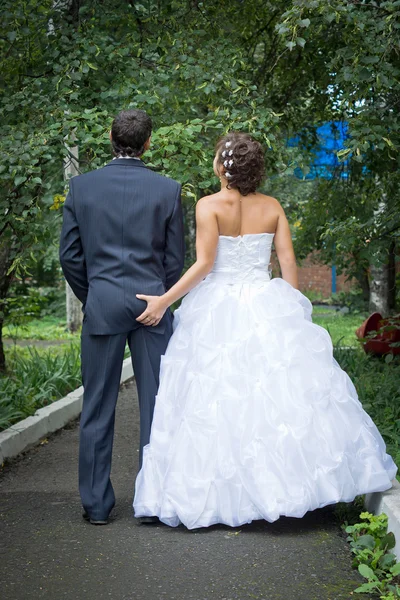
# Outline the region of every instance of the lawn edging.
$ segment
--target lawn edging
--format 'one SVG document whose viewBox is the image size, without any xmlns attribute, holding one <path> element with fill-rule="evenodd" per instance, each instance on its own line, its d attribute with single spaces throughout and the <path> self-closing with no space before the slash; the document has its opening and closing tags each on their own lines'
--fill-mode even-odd
<svg viewBox="0 0 400 600">
<path fill-rule="evenodd" d="M 35 414 L 17 423 L 4 431 L 0 432 L 0 466 L 8 458 L 13 458 L 39 442 L 49 434 L 54 432 L 62 428 L 70 421 L 79 417 L 82 408 L 83 394 L 83 387 L 81 386 L 64 397 L 43 408 L 38 409 Z M 133 369 L 130 357 L 124 360 L 121 376 L 121 384 L 133 377 Z"/>
<path fill-rule="evenodd" d="M 388 531 L 393 533 L 395 535 L 396 545 L 392 551 L 396 556 L 399 561 L 400 559 L 400 484 L 396 479 L 392 481 L 394 487 L 384 492 L 377 492 L 366 494 L 364 503 L 367 510 L 376 515 L 384 513 L 388 516 Z"/>
</svg>

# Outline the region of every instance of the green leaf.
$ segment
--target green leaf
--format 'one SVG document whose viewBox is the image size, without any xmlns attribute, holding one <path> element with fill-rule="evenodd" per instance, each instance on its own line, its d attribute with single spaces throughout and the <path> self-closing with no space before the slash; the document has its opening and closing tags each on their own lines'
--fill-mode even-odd
<svg viewBox="0 0 400 600">
<path fill-rule="evenodd" d="M 362 62 L 366 64 L 374 64 L 378 63 L 380 59 L 379 58 L 378 56 L 365 56 L 362 58 Z"/>
<path fill-rule="evenodd" d="M 372 582 L 370 583 L 365 583 L 360 586 L 353 591 L 356 593 L 367 593 L 373 591 L 375 588 L 376 590 L 377 584 Z"/>
<path fill-rule="evenodd" d="M 399 576 L 400 574 L 400 562 L 397 562 L 390 570 L 390 571 L 393 576 Z"/>
<path fill-rule="evenodd" d="M 381 547 L 386 547 L 387 550 L 394 548 L 396 541 L 393 532 L 389 532 L 382 538 L 381 543 Z"/>
<path fill-rule="evenodd" d="M 351 153 L 351 149 L 350 148 L 347 148 L 339 150 L 336 154 L 338 158 L 345 158 L 349 154 Z"/>
<path fill-rule="evenodd" d="M 370 79 L 371 77 L 371 72 L 368 68 L 364 67 L 363 67 L 359 70 L 358 77 L 360 80 L 361 81 L 365 81 Z"/>
<path fill-rule="evenodd" d="M 389 147 L 394 147 L 394 146 L 393 142 L 389 139 L 385 137 L 382 137 L 383 140 L 387 143 Z"/>
<path fill-rule="evenodd" d="M 360 574 L 364 577 L 369 580 L 375 581 L 379 581 L 375 574 L 373 570 L 365 564 L 362 564 L 358 566 L 358 570 Z"/>
<path fill-rule="evenodd" d="M 209 180 L 205 180 L 207 181 L 203 181 L 198 184 L 200 189 L 204 189 L 209 188 L 212 184 L 213 183 Z"/>
<path fill-rule="evenodd" d="M 379 561 L 379 567 L 384 570 L 388 569 L 394 564 L 396 560 L 396 556 L 394 554 L 388 553 L 383 555 Z"/>
<path fill-rule="evenodd" d="M 14 180 L 15 185 L 18 186 L 25 182 L 28 179 L 24 176 L 16 176 Z"/>
<path fill-rule="evenodd" d="M 300 37 L 296 38 L 296 44 L 301 47 L 304 47 L 306 43 L 306 40 L 303 38 Z"/>
<path fill-rule="evenodd" d="M 287 32 L 289 31 L 289 27 L 287 25 L 283 24 L 278 24 L 274 27 L 277 29 L 278 34 L 282 35 Z"/>
<path fill-rule="evenodd" d="M 307 19 L 302 19 L 298 21 L 299 26 L 301 27 L 308 28 L 311 22 L 309 18 L 305 18 Z"/>
<path fill-rule="evenodd" d="M 363 535 L 359 537 L 356 541 L 356 543 L 357 547 L 373 549 L 375 546 L 375 539 L 373 536 L 366 534 L 368 535 Z"/>
</svg>

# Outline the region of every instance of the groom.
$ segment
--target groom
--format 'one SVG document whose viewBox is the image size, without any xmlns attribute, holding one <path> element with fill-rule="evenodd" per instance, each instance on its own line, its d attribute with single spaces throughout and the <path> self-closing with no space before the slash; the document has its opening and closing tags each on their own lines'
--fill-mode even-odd
<svg viewBox="0 0 400 600">
<path fill-rule="evenodd" d="M 144 445 L 148 444 L 159 378 L 160 358 L 165 352 L 172 330 L 172 314 L 168 311 L 155 327 L 140 325 L 135 319 L 146 309 L 146 302 L 136 299 L 136 294 L 159 295 L 176 283 L 182 271 L 184 258 L 184 237 L 181 204 L 181 185 L 175 181 L 151 171 L 140 159 L 150 145 L 152 126 L 151 118 L 143 110 L 126 110 L 117 115 L 113 122 L 110 137 L 115 158 L 103 168 L 73 178 L 65 201 L 60 246 L 60 260 L 64 274 L 72 289 L 83 305 L 84 316 L 81 342 L 82 374 L 84 389 L 83 407 L 80 424 L 79 485 L 85 518 L 93 524 L 106 524 L 116 500 L 110 478 L 115 413 L 126 340 L 130 348 L 138 392 L 140 413 L 140 464 Z"/>
</svg>

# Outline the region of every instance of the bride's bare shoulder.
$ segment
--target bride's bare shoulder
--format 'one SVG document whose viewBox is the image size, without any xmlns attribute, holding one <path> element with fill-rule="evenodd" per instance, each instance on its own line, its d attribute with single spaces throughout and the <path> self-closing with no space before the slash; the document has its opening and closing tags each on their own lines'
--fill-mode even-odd
<svg viewBox="0 0 400 600">
<path fill-rule="evenodd" d="M 279 213 L 285 212 L 279 200 L 274 197 L 263 194 L 258 194 L 258 195 L 263 203 L 271 209 L 274 209 Z"/>
<path fill-rule="evenodd" d="M 221 200 L 221 192 L 219 192 L 206 196 L 204 196 L 197 201 L 196 206 L 198 210 L 213 210 L 218 204 Z"/>
</svg>

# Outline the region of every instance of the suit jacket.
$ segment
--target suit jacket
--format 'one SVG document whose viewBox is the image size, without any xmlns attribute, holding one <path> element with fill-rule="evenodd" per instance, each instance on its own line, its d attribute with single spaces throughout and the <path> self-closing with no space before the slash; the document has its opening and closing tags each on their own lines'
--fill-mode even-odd
<svg viewBox="0 0 400 600">
<path fill-rule="evenodd" d="M 63 223 L 60 244 L 60 260 L 64 274 L 75 294 L 83 304 L 84 316 L 83 333 L 103 335 L 127 332 L 141 326 L 135 319 L 146 308 L 146 302 L 136 299 L 136 294 L 161 295 L 179 279 L 184 264 L 184 238 L 181 199 L 181 187 L 178 182 L 153 172 L 140 159 L 114 159 L 103 168 L 72 178 L 63 211 Z M 166 321 L 171 316 L 169 310 L 153 331 L 163 333 Z"/>
</svg>

